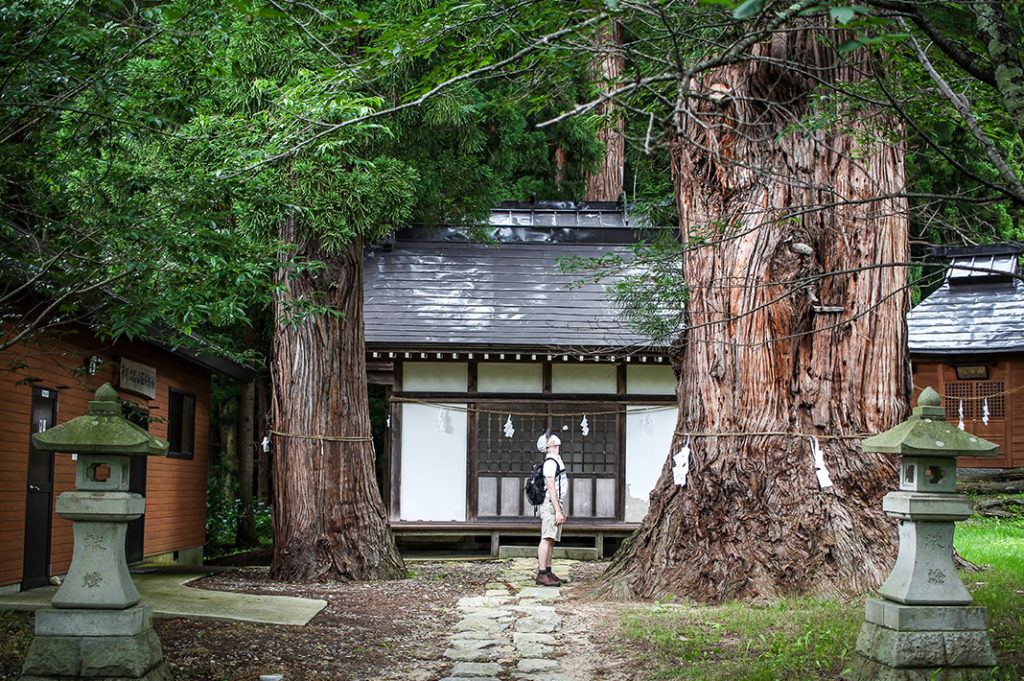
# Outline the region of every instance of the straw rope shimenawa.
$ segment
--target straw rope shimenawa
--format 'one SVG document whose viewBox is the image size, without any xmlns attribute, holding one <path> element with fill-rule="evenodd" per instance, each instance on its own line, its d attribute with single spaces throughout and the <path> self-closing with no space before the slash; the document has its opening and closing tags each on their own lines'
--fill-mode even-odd
<svg viewBox="0 0 1024 681">
<path fill-rule="evenodd" d="M 274 435 L 291 438 L 317 440 L 335 442 L 361 442 L 372 441 L 372 437 L 366 436 L 342 436 L 320 435 L 313 435 L 289 433 L 273 430 L 268 431 Z"/>
<path fill-rule="evenodd" d="M 976 401 L 994 397 L 1000 397 L 1012 394 L 1024 390 L 1024 384 L 1023 384 L 1015 388 L 996 393 L 994 393 L 978 396 L 970 397 L 950 396 L 939 393 L 940 397 L 946 400 Z M 914 384 L 914 389 L 923 390 L 920 386 Z"/>
<path fill-rule="evenodd" d="M 450 411 L 465 413 L 474 413 L 500 415 L 545 417 L 550 416 L 563 417 L 611 415 L 626 413 L 632 415 L 677 408 L 675 404 L 670 404 L 655 406 L 648 406 L 631 410 L 619 409 L 606 411 L 559 412 L 555 413 L 541 412 L 525 412 L 502 410 L 485 409 L 410 398 L 392 397 L 391 402 L 418 404 L 426 406 L 442 407 Z"/>
</svg>

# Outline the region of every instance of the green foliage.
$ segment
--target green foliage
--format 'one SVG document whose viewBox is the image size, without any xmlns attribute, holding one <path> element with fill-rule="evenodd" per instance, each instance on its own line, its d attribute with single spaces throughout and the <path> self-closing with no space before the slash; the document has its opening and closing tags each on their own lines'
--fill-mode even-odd
<svg viewBox="0 0 1024 681">
<path fill-rule="evenodd" d="M 206 558 L 212 558 L 232 552 L 237 545 L 236 532 L 238 525 L 240 500 L 228 501 L 219 487 L 213 483 L 214 479 L 211 475 L 208 482 L 207 493 L 206 540 L 203 553 Z M 254 518 L 257 537 L 259 545 L 268 545 L 272 543 L 273 537 L 272 507 L 268 499 L 259 499 L 254 502 Z"/>
</svg>

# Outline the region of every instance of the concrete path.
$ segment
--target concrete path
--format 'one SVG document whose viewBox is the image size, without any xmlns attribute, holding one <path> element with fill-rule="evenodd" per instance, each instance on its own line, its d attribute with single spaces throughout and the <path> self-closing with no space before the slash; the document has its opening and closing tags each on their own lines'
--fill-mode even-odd
<svg viewBox="0 0 1024 681">
<path fill-rule="evenodd" d="M 457 606 L 461 614 L 444 655 L 454 664 L 443 681 L 498 681 L 498 677 L 536 681 L 571 681 L 571 677 L 563 672 L 555 655 L 561 644 L 562 620 L 555 607 L 568 585 L 559 588 L 534 586 L 536 559 L 515 559 L 502 577 L 505 581 L 487 585 L 484 595 L 460 599 Z M 575 561 L 555 560 L 552 567 L 556 574 L 565 578 Z M 511 590 L 504 582 L 512 584 Z"/>
<path fill-rule="evenodd" d="M 140 594 L 141 602 L 153 605 L 153 616 L 167 618 L 183 617 L 197 619 L 290 625 L 305 625 L 328 604 L 325 600 L 278 596 L 269 596 L 205 590 L 187 586 L 188 582 L 210 574 L 211 570 L 196 567 L 194 571 L 184 572 L 179 568 L 172 570 L 158 570 L 131 575 Z M 0 609 L 33 610 L 48 606 L 57 586 L 46 586 L 18 593 L 0 594 Z"/>
</svg>

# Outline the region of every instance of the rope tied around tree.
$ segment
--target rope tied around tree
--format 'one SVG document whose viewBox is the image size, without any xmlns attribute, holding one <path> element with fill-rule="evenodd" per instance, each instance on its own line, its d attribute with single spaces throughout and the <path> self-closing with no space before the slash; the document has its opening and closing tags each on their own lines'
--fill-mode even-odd
<svg viewBox="0 0 1024 681">
<path fill-rule="evenodd" d="M 372 442 L 372 437 L 368 436 L 343 436 L 321 435 L 313 435 L 292 433 L 288 433 L 274 430 L 269 430 L 271 434 L 282 437 L 333 442 Z"/>
<path fill-rule="evenodd" d="M 841 435 L 822 435 L 809 433 L 781 431 L 739 432 L 714 433 L 712 432 L 692 432 L 676 429 L 675 434 L 680 436 L 695 437 L 743 437 L 766 436 L 781 436 L 798 437 L 821 440 L 832 439 L 863 439 L 874 435 L 877 433 L 865 433 Z"/>
</svg>

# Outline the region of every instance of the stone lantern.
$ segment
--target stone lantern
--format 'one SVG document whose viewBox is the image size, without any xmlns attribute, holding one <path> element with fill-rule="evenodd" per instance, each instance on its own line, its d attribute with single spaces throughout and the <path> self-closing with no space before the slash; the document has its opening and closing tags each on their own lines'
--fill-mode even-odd
<svg viewBox="0 0 1024 681">
<path fill-rule="evenodd" d="M 117 392 L 107 383 L 98 390 L 85 415 L 32 436 L 34 446 L 41 451 L 77 453 L 76 490 L 62 493 L 54 506 L 59 516 L 73 521 L 74 545 L 71 566 L 49 607 L 36 611 L 35 635 L 23 669 L 22 681 L 85 679 L 137 679 L 169 681 L 171 676 L 163 661 L 160 642 L 152 628 L 152 614 L 150 605 L 139 605 L 140 596 L 130 576 L 125 555 L 126 523 L 144 514 L 145 498 L 129 490 L 130 456 L 140 454 L 165 456 L 169 445 L 123 418 Z"/>
<path fill-rule="evenodd" d="M 998 445 L 965 432 L 946 422 L 940 396 L 930 386 L 922 392 L 910 418 L 888 431 L 862 441 L 863 451 L 901 455 L 899 491 L 887 494 L 882 502 L 885 513 L 899 521 L 899 553 L 891 574 L 878 591 L 879 598 L 869 598 L 866 604 L 866 619 L 857 641 L 854 679 L 888 681 L 944 681 L 988 678 L 990 668 L 997 663 L 987 635 L 985 608 L 971 606 L 972 599 L 959 576 L 953 561 L 954 522 L 968 518 L 974 510 L 971 498 L 956 493 L 956 456 L 998 456 Z"/>
</svg>

